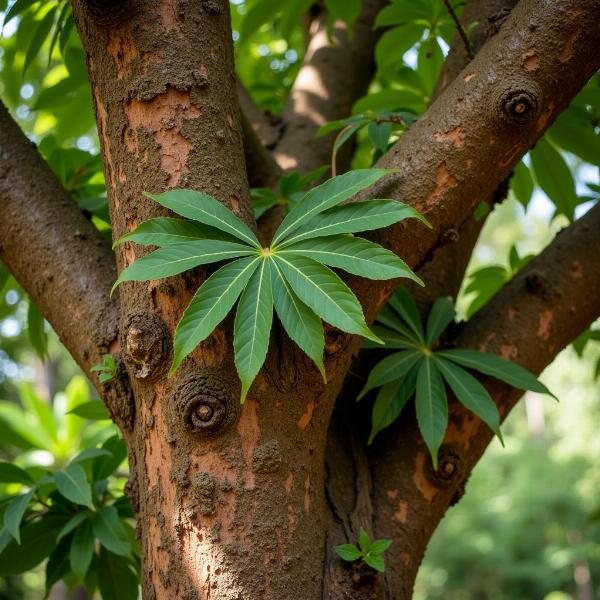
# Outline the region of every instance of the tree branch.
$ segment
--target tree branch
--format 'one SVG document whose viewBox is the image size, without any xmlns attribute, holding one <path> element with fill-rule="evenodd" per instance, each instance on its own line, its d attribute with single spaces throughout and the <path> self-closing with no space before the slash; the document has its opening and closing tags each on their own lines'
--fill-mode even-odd
<svg viewBox="0 0 600 600">
<path fill-rule="evenodd" d="M 592 0 L 574 0 L 549 7 L 540 0 L 522 0 L 507 20 L 501 31 L 488 42 L 475 58 L 434 103 L 426 113 L 379 162 L 378 166 L 401 168 L 401 173 L 392 175 L 360 197 L 393 197 L 414 205 L 425 214 L 434 227 L 430 230 L 409 221 L 382 231 L 376 240 L 397 251 L 413 268 L 421 266 L 436 245 L 442 245 L 448 232 L 458 228 L 467 220 L 480 201 L 494 191 L 524 154 L 530 149 L 600 65 L 600 56 L 596 51 L 600 36 L 596 23 L 600 15 L 600 6 Z M 355 285 L 372 319 L 393 286 L 362 281 Z M 535 20 L 535 27 L 528 26 Z"/>
<path fill-rule="evenodd" d="M 110 289 L 116 277 L 114 255 L 94 226 L 84 216 L 36 150 L 11 117 L 4 105 L 0 104 L 0 256 L 18 281 L 37 305 L 81 368 L 90 376 L 90 367 L 102 361 L 102 355 L 114 349 L 117 343 L 118 323 L 118 302 L 109 299 Z M 97 384 L 97 377 L 90 377 Z"/>
<path fill-rule="evenodd" d="M 327 14 L 323 12 L 310 24 L 310 38 L 302 66 L 296 78 L 283 117 L 285 130 L 274 151 L 275 158 L 283 170 L 311 171 L 329 162 L 335 134 L 320 138 L 316 137 L 317 130 L 326 122 L 348 116 L 354 102 L 366 92 L 374 71 L 373 50 L 381 32 L 372 28 L 377 13 L 387 4 L 387 0 L 363 0 L 361 13 L 355 22 L 353 37 L 349 41 L 345 24 L 338 21 L 334 24 L 331 43 L 327 33 Z M 349 155 L 342 154 L 338 159 L 349 161 Z"/>
<path fill-rule="evenodd" d="M 597 234 L 600 228 L 600 206 L 595 206 L 589 213 L 559 234 L 553 242 L 467 323 L 452 341 L 458 347 L 480 349 L 509 358 L 536 373 L 541 372 L 565 346 L 569 344 L 600 315 L 600 238 Z M 416 572 L 430 537 L 449 505 L 460 498 L 467 478 L 494 435 L 482 422 L 456 402 L 451 402 L 449 427 L 440 454 L 440 470 L 434 473 L 414 418 L 414 411 L 410 410 L 395 424 L 378 436 L 369 452 L 372 469 L 377 510 L 375 514 L 376 531 L 394 538 L 395 543 L 388 553 L 388 568 L 394 589 L 404 588 L 410 593 Z M 523 393 L 497 380 L 484 377 L 483 382 L 505 417 Z"/>
</svg>

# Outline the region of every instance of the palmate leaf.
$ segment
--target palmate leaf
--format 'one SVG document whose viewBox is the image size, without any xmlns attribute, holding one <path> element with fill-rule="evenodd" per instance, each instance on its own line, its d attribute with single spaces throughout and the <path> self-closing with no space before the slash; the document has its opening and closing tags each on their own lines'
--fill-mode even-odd
<svg viewBox="0 0 600 600">
<path fill-rule="evenodd" d="M 70 565 L 73 572 L 81 578 L 85 575 L 91 563 L 94 552 L 95 542 L 95 536 L 92 528 L 92 524 L 90 520 L 84 520 L 76 530 L 71 541 L 69 556 Z"/>
<path fill-rule="evenodd" d="M 392 171 L 388 169 L 362 169 L 352 171 L 330 179 L 309 191 L 304 197 L 300 199 L 284 219 L 274 235 L 272 246 L 276 246 L 281 241 L 315 216 L 341 203 L 374 183 Z"/>
<path fill-rule="evenodd" d="M 407 402 L 415 392 L 418 371 L 418 367 L 415 367 L 404 377 L 391 382 L 381 387 L 377 395 L 372 411 L 372 424 L 368 442 L 370 445 L 377 433 L 388 426 L 397 419 Z"/>
<path fill-rule="evenodd" d="M 92 510 L 96 510 L 92 500 L 92 492 L 91 487 L 87 479 L 85 471 L 81 465 L 76 463 L 72 463 L 63 470 L 56 472 L 54 477 L 58 491 L 67 499 L 77 504 L 86 506 Z"/>
<path fill-rule="evenodd" d="M 448 417 L 447 399 L 443 381 L 435 360 L 432 356 L 425 356 L 420 365 L 417 377 L 415 402 L 417 421 L 424 440 L 430 452 L 434 467 L 437 471 L 438 465 L 437 454 L 444 437 L 447 425 Z"/>
<path fill-rule="evenodd" d="M 490 427 L 503 443 L 503 439 L 500 429 L 500 416 L 496 406 L 486 389 L 480 382 L 467 372 L 450 361 L 437 358 L 437 364 L 440 370 L 444 379 L 448 384 L 454 393 L 457 399 L 468 409 L 475 414 Z"/>
<path fill-rule="evenodd" d="M 321 320 L 295 293 L 281 272 L 276 260 L 272 262 L 272 278 L 274 307 L 281 322 L 288 335 L 313 361 L 319 369 L 324 381 L 326 381 L 326 375 L 323 363 L 324 335 Z"/>
<path fill-rule="evenodd" d="M 470 368 L 500 380 L 516 388 L 549 395 L 556 398 L 554 394 L 530 372 L 519 365 L 501 358 L 491 353 L 460 349 L 444 350 L 437 353 L 438 356 L 449 360 L 463 367 Z"/>
<path fill-rule="evenodd" d="M 371 328 L 374 333 L 381 339 L 387 349 L 411 349 L 415 347 L 414 343 L 407 340 L 405 336 L 386 327 L 376 324 L 374 324 Z M 381 345 L 366 339 L 362 347 L 365 348 L 379 348 Z"/>
<path fill-rule="evenodd" d="M 425 343 L 425 337 L 418 309 L 412 297 L 403 287 L 399 287 L 389 300 L 389 304 L 402 318 L 406 324 L 413 332 L 422 343 Z"/>
<path fill-rule="evenodd" d="M 236 239 L 214 227 L 211 227 L 195 221 L 164 217 L 160 217 L 144 221 L 132 231 L 120 237 L 114 242 L 113 247 L 125 242 L 133 242 L 143 245 L 165 246 L 188 241 L 204 239 L 232 241 Z"/>
<path fill-rule="evenodd" d="M 267 353 L 272 322 L 273 300 L 271 278 L 271 258 L 263 258 L 251 277 L 240 298 L 237 309 L 234 326 L 234 338 L 235 364 L 242 383 L 241 401 L 244 402 L 249 388 L 263 364 Z"/>
<path fill-rule="evenodd" d="M 171 374 L 175 371 L 182 361 L 198 344 L 209 336 L 214 329 L 227 315 L 257 267 L 261 259 L 256 256 L 239 259 L 224 266 L 209 277 L 197 291 L 184 313 L 176 329 L 174 344 L 174 359 L 170 370 Z"/>
<path fill-rule="evenodd" d="M 293 290 L 299 298 L 324 320 L 334 326 L 344 331 L 366 337 L 375 341 L 380 341 L 367 327 L 360 304 L 352 292 L 338 276 L 328 268 L 306 257 L 294 255 L 283 256 L 275 254 L 274 259 Z"/>
<path fill-rule="evenodd" d="M 159 249 L 135 261 L 122 271 L 113 288 L 126 281 L 141 281 L 154 280 L 176 275 L 195 267 L 234 258 L 256 254 L 256 250 L 246 245 L 235 242 L 213 240 L 196 240 L 167 246 Z"/>
<path fill-rule="evenodd" d="M 455 310 L 453 300 L 448 297 L 438 298 L 433 305 L 427 319 L 426 330 L 426 343 L 429 347 L 436 341 L 455 317 Z"/>
<path fill-rule="evenodd" d="M 394 353 L 386 357 L 376 364 L 369 374 L 367 381 L 363 389 L 358 396 L 356 400 L 360 400 L 369 391 L 374 388 L 382 386 L 395 380 L 401 380 L 415 365 L 420 360 L 424 357 L 423 352 L 416 350 L 406 350 Z"/>
<path fill-rule="evenodd" d="M 397 312 L 392 309 L 390 304 L 388 302 L 380 311 L 377 316 L 376 320 L 387 327 L 392 329 L 396 332 L 399 339 L 403 339 L 405 344 L 404 348 L 410 348 L 423 345 L 423 340 L 410 329 L 400 317 Z"/>
<path fill-rule="evenodd" d="M 378 199 L 350 203 L 345 205 L 333 208 L 309 220 L 280 244 L 280 249 L 302 240 L 319 237 L 374 230 L 391 225 L 407 218 L 416 218 L 426 223 L 425 218 L 412 207 L 394 200 L 382 200 Z"/>
<path fill-rule="evenodd" d="M 29 492 L 15 496 L 10 501 L 7 506 L 4 515 L 4 525 L 19 545 L 21 543 L 20 532 L 20 525 L 26 510 L 34 495 L 34 490 L 29 491 Z"/>
<path fill-rule="evenodd" d="M 424 284 L 397 255 L 375 243 L 359 238 L 348 235 L 337 235 L 323 238 L 317 238 L 298 242 L 278 251 L 276 255 L 285 257 L 299 255 L 305 256 L 325 265 L 342 269 L 352 274 L 375 280 L 393 279 L 402 277 L 411 279 L 422 285 Z"/>
<path fill-rule="evenodd" d="M 145 193 L 145 195 L 167 208 L 180 215 L 218 229 L 233 236 L 249 245 L 260 248 L 260 244 L 254 233 L 236 216 L 216 199 L 204 193 L 192 190 L 182 189 L 174 189 L 157 195 Z"/>
</svg>

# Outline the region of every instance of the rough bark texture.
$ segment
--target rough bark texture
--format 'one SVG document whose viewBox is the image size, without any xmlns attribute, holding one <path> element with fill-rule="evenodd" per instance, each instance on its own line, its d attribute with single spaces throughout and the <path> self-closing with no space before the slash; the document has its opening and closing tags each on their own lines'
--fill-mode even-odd
<svg viewBox="0 0 600 600">
<path fill-rule="evenodd" d="M 275 158 L 283 170 L 310 171 L 330 162 L 334 134 L 321 138 L 315 137 L 318 129 L 329 121 L 342 118 L 348 115 L 354 102 L 366 92 L 374 71 L 373 49 L 381 31 L 373 29 L 376 14 L 387 4 L 389 0 L 363 0 L 361 12 L 355 23 L 352 39 L 348 39 L 347 26 L 337 20 L 331 33 L 332 43 L 328 40 L 327 25 L 327 14 L 323 12 L 310 23 L 309 41 L 303 64 L 294 83 L 287 106 L 283 113 L 284 131 L 274 151 Z M 350 156 L 345 150 L 338 159 L 346 165 Z"/>
<path fill-rule="evenodd" d="M 85 372 L 89 372 L 91 366 L 102 361 L 102 355 L 115 349 L 118 332 L 118 302 L 108 302 L 109 292 L 116 275 L 114 255 L 98 231 L 83 214 L 61 185 L 37 151 L 13 120 L 4 105 L 0 105 L 0 257 L 58 333 L 62 342 Z"/>
<path fill-rule="evenodd" d="M 114 342 L 116 307 L 108 302 L 107 291 L 114 278 L 113 261 L 91 228 L 5 113 L 0 113 L 2 257 L 40 306 L 81 365 L 88 370 L 103 350 L 92 317 L 104 310 L 111 317 L 113 352 L 121 348 L 132 391 L 127 394 L 127 378 L 110 410 L 127 435 L 131 471 L 129 493 L 136 513 L 143 554 L 143 598 L 224 599 L 409 598 L 418 564 L 431 533 L 492 437 L 475 418 L 454 405 L 439 472 L 433 472 L 410 412 L 367 450 L 360 424 L 368 422 L 368 406 L 339 402 L 330 428 L 335 399 L 349 397 L 359 384 L 348 370 L 360 342 L 327 328 L 325 362 L 330 383 L 325 388 L 312 364 L 275 323 L 268 360 L 242 408 L 233 364 L 231 320 L 226 320 L 184 363 L 172 379 L 165 378 L 175 324 L 206 272 L 202 271 L 153 283 L 126 283 L 120 288 L 119 342 Z M 141 194 L 186 186 L 212 194 L 253 227 L 247 178 L 273 185 L 279 168 L 307 170 L 328 162 L 332 140 L 314 140 L 316 129 L 327 120 L 343 117 L 370 82 L 376 36 L 371 23 L 385 1 L 366 0 L 352 39 L 336 24 L 333 46 L 327 45 L 323 15 L 313 21 L 307 53 L 277 137 L 236 86 L 227 0 L 129 0 L 121 11 L 113 5 L 75 0 L 74 11 L 87 58 L 103 154 L 114 235 L 118 237 L 148 218 L 166 213 Z M 413 222 L 384 231 L 377 239 L 400 253 L 414 268 L 430 262 L 440 282 L 434 293 L 458 282 L 477 231 L 458 252 L 454 232 L 463 230 L 480 199 L 489 197 L 600 64 L 600 5 L 594 0 L 523 0 L 454 82 L 441 81 L 439 98 L 380 163 L 402 169 L 369 194 L 398 198 L 423 210 L 434 226 L 432 232 Z M 512 358 L 537 373 L 600 312 L 599 208 L 572 226 L 448 343 L 487 349 Z M 360 525 L 379 537 L 394 537 L 385 578 L 356 567 L 344 567 L 332 551 L 337 542 L 355 540 Z M 349 279 L 372 319 L 397 282 L 378 284 Z M 485 382 L 505 414 L 519 396 L 498 382 Z M 116 250 L 119 270 L 147 251 L 127 243 Z M 66 294 L 74 302 L 86 298 L 73 336 Z M 49 264 L 51 279 L 30 276 L 40 264 Z M 65 260 L 50 265 L 49 256 L 63 251 Z M 34 248 L 33 259 L 19 256 L 25 246 Z M 325 467 L 326 439 L 332 468 Z M 449 62 L 447 81 L 458 68 Z M 32 164 L 28 174 L 21 174 L 21 164 Z"/>
</svg>

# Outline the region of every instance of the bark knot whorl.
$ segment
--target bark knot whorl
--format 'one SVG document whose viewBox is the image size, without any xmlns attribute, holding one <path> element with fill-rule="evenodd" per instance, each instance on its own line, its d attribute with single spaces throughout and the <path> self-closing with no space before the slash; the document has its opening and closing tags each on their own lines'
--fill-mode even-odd
<svg viewBox="0 0 600 600">
<path fill-rule="evenodd" d="M 125 21 L 130 17 L 132 10 L 132 4 L 131 0 L 85 0 L 84 3 L 90 16 L 97 25 L 104 27 L 114 26 Z"/>
<path fill-rule="evenodd" d="M 213 434 L 221 431 L 233 421 L 237 415 L 236 403 L 229 388 L 221 378 L 215 375 L 210 375 L 193 376 L 184 381 L 175 394 L 178 414 L 185 428 L 192 433 L 199 434 Z"/>
<path fill-rule="evenodd" d="M 497 93 L 491 95 L 493 106 L 493 111 L 496 117 L 507 124 L 515 126 L 522 126 L 534 122 L 539 114 L 540 104 L 540 90 L 534 82 L 524 78 L 505 81 Z"/>
<path fill-rule="evenodd" d="M 164 374 L 170 361 L 171 353 L 171 339 L 170 334 L 166 326 L 158 316 L 152 313 L 140 313 L 132 315 L 129 319 L 126 327 L 125 350 L 125 361 L 137 379 L 155 380 Z"/>
<path fill-rule="evenodd" d="M 432 464 L 427 471 L 428 477 L 433 484 L 440 489 L 445 489 L 451 487 L 463 478 L 465 467 L 461 451 L 453 445 L 444 444 L 440 449 L 438 455 L 438 469 L 434 470 Z"/>
</svg>

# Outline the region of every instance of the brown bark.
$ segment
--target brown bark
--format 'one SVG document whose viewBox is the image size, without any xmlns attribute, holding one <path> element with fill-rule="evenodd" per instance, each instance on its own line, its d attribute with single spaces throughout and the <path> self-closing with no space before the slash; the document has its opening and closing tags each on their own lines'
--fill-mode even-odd
<svg viewBox="0 0 600 600">
<path fill-rule="evenodd" d="M 333 43 L 329 41 L 327 30 L 327 14 L 323 12 L 310 23 L 308 45 L 303 64 L 292 88 L 288 102 L 283 114 L 283 135 L 274 150 L 275 159 L 284 171 L 295 170 L 307 172 L 329 163 L 335 134 L 331 134 L 323 138 L 316 137 L 317 129 L 328 122 L 348 116 L 355 101 L 364 95 L 372 78 L 374 70 L 374 48 L 380 34 L 373 26 L 377 13 L 387 4 L 389 0 L 363 0 L 361 12 L 355 23 L 353 36 L 349 40 L 346 25 L 336 20 L 331 35 Z M 343 171 L 349 160 L 347 148 L 338 159 L 343 163 L 338 170 Z"/>
<path fill-rule="evenodd" d="M 118 302 L 109 300 L 109 292 L 116 275 L 114 255 L 98 231 L 83 214 L 61 185 L 37 151 L 13 120 L 4 105 L 0 104 L 0 230 L 0 257 L 12 272 L 58 334 L 62 342 L 82 369 L 89 374 L 91 365 L 102 362 L 102 354 L 116 350 L 118 327 Z"/>
<path fill-rule="evenodd" d="M 342 385 L 357 387 L 348 369 L 359 342 L 328 328 L 325 360 L 330 382 L 325 388 L 310 362 L 275 324 L 268 361 L 241 408 L 231 349 L 231 321 L 226 321 L 198 348 L 171 379 L 166 379 L 173 329 L 204 271 L 159 282 L 123 284 L 120 294 L 120 339 L 135 404 L 112 412 L 125 431 L 130 453 L 130 494 L 137 517 L 143 554 L 143 598 L 253 598 L 278 599 L 307 598 L 408 598 L 426 540 L 491 437 L 472 416 L 454 409 L 440 473 L 432 473 L 416 428 L 408 414 L 368 452 L 353 423 L 357 416 L 343 403 L 330 431 L 331 439 L 347 436 L 346 449 L 338 443 L 340 472 L 353 471 L 352 489 L 331 469 L 325 494 L 325 444 L 331 414 Z M 227 0 L 128 0 L 127 9 L 107 17 L 80 0 L 73 2 L 76 19 L 86 52 L 103 154 L 115 238 L 150 217 L 166 213 L 140 194 L 187 186 L 212 194 L 252 226 L 238 97 L 234 73 Z M 410 202 L 423 209 L 434 226 L 432 233 L 413 223 L 386 231 L 377 239 L 401 253 L 415 268 L 467 221 L 480 198 L 488 197 L 598 67 L 600 6 L 592 0 L 574 0 L 548 5 L 539 0 L 523 0 L 501 30 L 381 162 L 402 168 L 377 193 Z M 599 312 L 597 209 L 556 240 L 549 249 L 458 334 L 457 343 L 511 355 L 537 372 Z M 281 167 L 307 170 L 328 161 L 313 133 L 323 121 L 346 115 L 352 101 L 368 86 L 375 36 L 370 27 L 379 2 L 367 0 L 352 42 L 325 47 L 320 19 L 285 116 L 288 124 L 275 153 Z M 353 537 L 361 525 L 377 535 L 394 537 L 386 578 L 374 578 L 365 571 L 347 571 L 350 586 L 330 574 L 337 566 L 332 547 L 339 539 L 326 536 L 330 508 L 340 521 L 339 542 Z M 394 285 L 353 283 L 371 319 Z M 51 293 L 42 308 L 64 337 L 67 328 L 57 295 Z M 14 258 L 23 244 L 39 242 L 23 233 L 7 256 L 7 263 L 27 282 L 27 267 Z M 116 251 L 119 270 L 147 251 L 128 243 Z M 485 383 L 506 412 L 518 395 L 496 383 Z M 55 227 L 61 234 L 54 245 L 65 245 L 76 217 L 71 209 Z M 534 267 L 547 294 L 533 295 L 526 289 Z M 71 253 L 67 262 L 80 281 L 99 276 L 92 265 L 79 275 Z M 338 68 L 350 55 L 356 64 L 355 76 L 342 78 Z M 305 84 L 316 70 L 326 91 Z M 30 227 L 27 210 L 10 216 Z M 15 174 L 17 184 L 6 186 L 6 198 L 24 182 Z M 53 246 L 42 248 L 46 260 Z M 575 306 L 576 293 L 586 299 Z M 333 38 L 344 39 L 339 27 Z"/>
<path fill-rule="evenodd" d="M 485 350 L 511 360 L 538 374 L 600 314 L 600 264 L 596 257 L 600 251 L 600 207 L 597 207 L 558 235 L 547 248 L 510 282 L 449 341 L 455 347 Z M 374 485 L 374 529 L 377 534 L 390 534 L 396 542 L 388 554 L 389 566 L 386 581 L 400 599 L 410 598 L 413 582 L 428 541 L 449 506 L 462 496 L 466 480 L 493 437 L 493 433 L 477 418 L 457 403 L 451 401 L 449 427 L 440 452 L 440 470 L 434 471 L 410 411 L 376 439 L 368 454 Z M 482 381 L 496 402 L 504 419 L 523 393 L 495 379 L 483 377 Z"/>
</svg>

